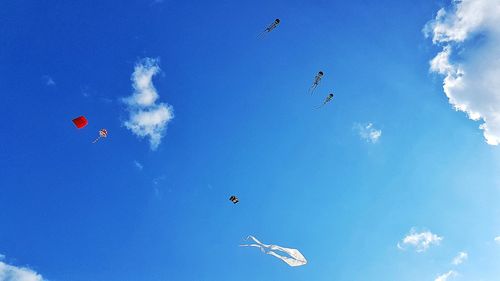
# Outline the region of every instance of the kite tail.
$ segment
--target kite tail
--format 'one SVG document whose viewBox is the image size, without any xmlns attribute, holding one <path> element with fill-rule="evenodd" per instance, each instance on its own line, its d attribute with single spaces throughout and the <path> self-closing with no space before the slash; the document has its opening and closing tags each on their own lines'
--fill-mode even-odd
<svg viewBox="0 0 500 281">
<path fill-rule="evenodd" d="M 313 94 L 314 92 L 317 88 L 319 84 L 319 81 L 317 84 L 316 80 L 310 88 L 310 94 Z"/>
<path fill-rule="evenodd" d="M 257 247 L 261 248 L 262 251 L 264 249 L 262 248 L 267 248 L 272 246 L 273 245 L 268 245 L 261 242 L 254 237 L 255 236 L 250 235 L 244 240 L 249 240 L 249 239 L 253 240 L 256 244 L 244 244 L 239 246 L 246 247 Z"/>
<path fill-rule="evenodd" d="M 239 247 L 254 247 L 259 248 L 261 252 L 266 253 L 265 248 L 263 246 L 256 244 L 242 244 L 244 245 L 239 245 Z"/>
<path fill-rule="evenodd" d="M 95 143 L 98 142 L 101 137 L 100 136 L 91 143 Z"/>
<path fill-rule="evenodd" d="M 250 235 L 246 238 L 246 240 L 251 239 L 256 243 L 265 247 L 269 247 L 271 245 L 268 245 L 264 244 L 255 238 L 254 236 Z"/>
</svg>

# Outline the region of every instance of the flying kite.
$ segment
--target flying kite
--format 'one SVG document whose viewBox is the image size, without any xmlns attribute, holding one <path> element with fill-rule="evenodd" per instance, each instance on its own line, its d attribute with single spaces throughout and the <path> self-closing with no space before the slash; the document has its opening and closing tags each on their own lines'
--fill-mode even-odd
<svg viewBox="0 0 500 281">
<path fill-rule="evenodd" d="M 84 127 L 88 124 L 88 120 L 83 116 L 80 116 L 76 118 L 72 120 L 72 121 L 77 128 L 80 129 Z"/>
<path fill-rule="evenodd" d="M 108 133 L 106 129 L 101 129 L 99 132 L 99 137 L 92 142 L 95 143 L 98 141 L 99 141 L 100 138 L 106 138 Z"/>
<path fill-rule="evenodd" d="M 324 74 L 322 71 L 319 71 L 317 75 L 315 76 L 314 81 L 312 85 L 309 90 L 309 91 L 311 95 L 319 84 Z"/>
<path fill-rule="evenodd" d="M 255 237 L 250 235 L 247 239 L 251 239 L 257 244 L 251 244 L 239 245 L 242 247 L 255 247 L 260 248 L 262 252 L 273 256 L 280 259 L 286 263 L 290 266 L 295 267 L 304 265 L 308 262 L 305 258 L 297 249 L 287 248 L 275 245 L 267 245 L 260 242 Z M 281 255 L 277 253 L 277 251 L 287 254 L 287 256 Z"/>
<path fill-rule="evenodd" d="M 333 99 L 334 96 L 331 92 L 325 99 L 322 105 L 318 107 L 318 109 L 322 107 L 328 103 Z"/>
<path fill-rule="evenodd" d="M 236 196 L 232 195 L 229 199 L 232 203 L 233 201 L 233 204 L 236 204 L 240 201 L 239 200 Z"/>
<path fill-rule="evenodd" d="M 259 37 L 265 34 L 265 33 L 269 33 L 279 25 L 280 21 L 280 19 L 275 19 L 275 21 L 268 26 L 258 37 Z"/>
</svg>

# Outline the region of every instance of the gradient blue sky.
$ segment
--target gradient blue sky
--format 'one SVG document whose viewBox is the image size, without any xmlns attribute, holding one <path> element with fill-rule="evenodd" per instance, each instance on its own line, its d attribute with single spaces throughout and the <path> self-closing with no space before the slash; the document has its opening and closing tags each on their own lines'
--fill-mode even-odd
<svg viewBox="0 0 500 281">
<path fill-rule="evenodd" d="M 51 281 L 263 281 L 270 280 L 309 281 L 415 281 L 432 280 L 452 269 L 459 273 L 454 280 L 500 281 L 500 247 L 493 238 L 500 235 L 500 153 L 497 147 L 486 144 L 478 123 L 452 108 L 442 90 L 442 77 L 429 73 L 429 61 L 439 50 L 421 31 L 441 7 L 450 6 L 448 1 L 368 1 L 364 0 L 324 1 L 128 1 L 6 0 L 0 2 L 0 128 L 3 136 L 0 145 L 0 250 L 5 264 L 29 267 Z M 147 139 L 140 139 L 122 124 L 129 116 L 121 99 L 133 93 L 130 77 L 137 62 L 144 57 L 158 58 L 161 72 L 152 79 L 162 101 L 172 106 L 175 114 L 157 151 L 151 151 Z M 309 261 L 306 266 L 293 268 L 255 249 L 237 247 L 249 233 L 266 242 L 299 249 Z M 395 246 L 414 228 L 438 234 L 443 240 L 420 254 L 410 248 L 404 251 Z M 375 144 L 360 137 L 356 125 L 371 123 L 383 133 Z M 280 26 L 263 40 L 255 36 L 276 17 L 282 20 Z M 306 94 L 312 80 L 319 69 L 326 74 L 314 96 Z M 313 110 L 331 89 L 336 93 L 335 101 L 320 110 Z M 77 131 L 70 119 L 83 114 L 90 120 L 87 127 Z M 450 264 L 459 251 L 466 251 L 470 258 L 459 267 Z M 109 137 L 96 145 L 90 144 L 100 128 L 108 128 Z M 241 199 L 237 206 L 227 200 L 234 193 Z"/>
</svg>

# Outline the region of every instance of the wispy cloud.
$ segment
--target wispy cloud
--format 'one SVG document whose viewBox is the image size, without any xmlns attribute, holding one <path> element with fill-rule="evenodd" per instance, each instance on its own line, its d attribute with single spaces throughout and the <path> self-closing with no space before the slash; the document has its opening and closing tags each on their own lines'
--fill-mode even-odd
<svg viewBox="0 0 500 281">
<path fill-rule="evenodd" d="M 437 277 L 435 280 L 436 281 L 447 281 L 447 280 L 457 276 L 458 275 L 456 271 L 450 270 L 450 271 Z"/>
<path fill-rule="evenodd" d="M 45 84 L 45 85 L 50 86 L 54 86 L 56 84 L 52 77 L 48 76 L 49 75 L 45 75 L 41 77 L 43 78 L 42 79 Z"/>
<path fill-rule="evenodd" d="M 153 190 L 154 196 L 158 199 L 162 199 L 162 193 L 158 187 L 154 187 Z"/>
<path fill-rule="evenodd" d="M 356 129 L 360 137 L 368 142 L 375 143 L 378 141 L 382 134 L 382 132 L 380 129 L 376 129 L 373 125 L 372 123 L 368 123 L 362 124 L 357 123 L 354 125 L 355 131 Z"/>
<path fill-rule="evenodd" d="M 154 194 L 157 199 L 162 199 L 164 192 L 164 183 L 166 179 L 166 176 L 164 175 L 160 175 L 160 176 L 153 178 L 152 182 L 153 184 L 153 190 Z M 169 192 L 171 191 L 169 190 L 168 190 Z"/>
<path fill-rule="evenodd" d="M 134 161 L 134 165 L 137 169 L 142 170 L 143 170 L 143 165 L 139 162 L 135 160 Z"/>
<path fill-rule="evenodd" d="M 154 185 L 158 185 L 165 180 L 166 180 L 166 176 L 164 175 L 160 175 L 162 176 L 155 177 L 152 181 Z"/>
<path fill-rule="evenodd" d="M 148 136 L 151 150 L 156 150 L 161 142 L 161 140 L 165 133 L 167 125 L 174 117 L 173 108 L 167 104 L 163 103 L 157 103 L 159 95 L 153 84 L 152 79 L 160 70 L 157 59 L 146 58 L 139 61 L 136 65 L 131 78 L 134 90 L 134 94 L 122 100 L 127 104 L 129 114 L 129 119 L 123 124 L 136 135 L 142 138 Z"/>
<path fill-rule="evenodd" d="M 5 281 L 44 281 L 43 277 L 39 274 L 31 269 L 25 267 L 21 267 L 10 265 L 0 260 L 0 280 Z M 3 259 L 5 257 L 2 255 Z"/>
<path fill-rule="evenodd" d="M 82 86 L 81 88 L 80 86 L 80 91 L 83 97 L 87 98 L 91 97 L 91 95 L 90 90 L 88 86 Z"/>
<path fill-rule="evenodd" d="M 455 265 L 459 265 L 466 261 L 468 258 L 468 254 L 465 252 L 461 252 L 453 259 L 452 264 Z"/>
<path fill-rule="evenodd" d="M 398 242 L 397 247 L 403 251 L 409 247 L 413 247 L 418 252 L 423 252 L 427 250 L 431 245 L 439 245 L 443 238 L 429 231 L 417 233 L 413 227 L 407 236 L 402 239 L 402 241 Z"/>
<path fill-rule="evenodd" d="M 484 122 L 480 125 L 487 143 L 491 145 L 498 145 L 500 141 L 500 78 L 500 28 L 500 6 L 498 0 L 463 0 L 459 1 L 453 1 L 449 9 L 440 9 L 437 13 L 436 18 L 428 23 L 424 28 L 425 35 L 432 38 L 433 43 L 443 48 L 430 62 L 430 71 L 444 75 L 443 88 L 447 97 L 456 110 L 465 112 L 470 119 Z"/>
<path fill-rule="evenodd" d="M 498 236 L 494 238 L 494 241 L 499 244 L 500 244 L 500 236 Z"/>
</svg>

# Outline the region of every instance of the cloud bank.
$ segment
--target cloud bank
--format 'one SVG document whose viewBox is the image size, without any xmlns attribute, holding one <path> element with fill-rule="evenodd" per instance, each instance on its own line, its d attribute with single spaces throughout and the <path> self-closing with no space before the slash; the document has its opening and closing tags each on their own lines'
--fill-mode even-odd
<svg viewBox="0 0 500 281">
<path fill-rule="evenodd" d="M 124 122 L 125 127 L 132 131 L 136 135 L 142 138 L 149 137 L 150 147 L 152 150 L 156 150 L 160 144 L 162 139 L 165 134 L 168 123 L 174 118 L 173 109 L 170 105 L 163 103 L 157 103 L 159 95 L 153 84 L 152 79 L 160 70 L 157 59 L 148 58 L 144 58 L 137 63 L 131 77 L 134 93 L 123 100 L 127 106 L 129 113 L 129 119 Z"/>
<path fill-rule="evenodd" d="M 382 134 L 381 130 L 375 128 L 372 123 L 369 123 L 365 124 L 355 124 L 355 129 L 357 130 L 360 137 L 368 142 L 375 143 L 378 141 Z"/>
<path fill-rule="evenodd" d="M 444 75 L 443 89 L 450 102 L 456 110 L 465 112 L 470 119 L 483 122 L 479 127 L 483 132 L 486 142 L 491 145 L 498 145 L 500 141 L 500 10 L 500 2 L 496 0 L 454 0 L 449 9 L 440 8 L 435 19 L 427 23 L 423 30 L 427 37 L 431 37 L 434 44 L 442 47 L 442 51 L 437 54 L 430 62 L 430 71 Z"/>
<path fill-rule="evenodd" d="M 0 261 L 0 281 L 46 281 L 41 275 L 30 269 L 25 267 L 19 267 L 7 264 L 4 262 Z"/>
<path fill-rule="evenodd" d="M 413 247 L 418 252 L 424 252 L 432 245 L 439 245 L 443 238 L 429 231 L 418 233 L 412 228 L 410 232 L 407 236 L 402 239 L 402 241 L 398 242 L 397 247 L 403 251 L 409 247 Z"/>
</svg>

